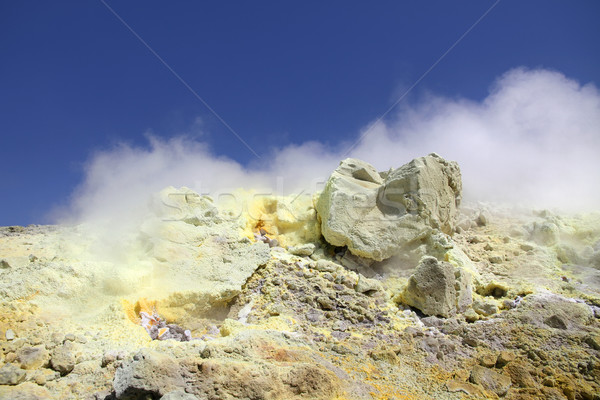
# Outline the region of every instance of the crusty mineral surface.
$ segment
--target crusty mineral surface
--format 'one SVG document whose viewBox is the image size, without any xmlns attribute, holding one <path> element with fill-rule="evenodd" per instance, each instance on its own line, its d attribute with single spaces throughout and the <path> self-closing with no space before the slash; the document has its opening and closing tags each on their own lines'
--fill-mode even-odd
<svg viewBox="0 0 600 400">
<path fill-rule="evenodd" d="M 187 189 L 168 188 L 156 197 L 152 212 L 126 232 L 103 232 L 88 225 L 9 227 L 0 228 L 0 399 L 391 399 L 597 399 L 600 392 L 600 214 L 561 215 L 544 210 L 520 211 L 487 204 L 466 204 L 457 212 L 456 180 L 443 196 L 454 205 L 446 207 L 420 194 L 423 210 L 438 210 L 429 216 L 414 208 L 415 225 L 429 227 L 417 242 L 385 261 L 355 256 L 347 243 L 335 244 L 319 237 L 317 216 L 311 198 L 255 198 L 240 215 L 232 205 L 219 205 Z M 378 174 L 369 164 L 347 161 L 333 175 L 348 193 L 381 188 L 395 174 Z M 153 340 L 141 323 L 142 311 L 189 332 L 191 340 Z M 368 233 L 387 241 L 389 219 Z M 431 161 L 444 167 L 440 158 L 432 156 L 408 169 L 420 168 Z"/>
<path fill-rule="evenodd" d="M 405 246 L 419 239 L 433 229 L 437 229 L 447 234 L 453 233 L 460 203 L 462 186 L 460 171 L 457 163 L 445 160 L 436 154 L 432 154 L 425 157 L 418 158 L 399 168 L 380 174 L 368 163 L 355 159 L 345 159 L 332 174 L 318 200 L 316 207 L 321 223 L 321 231 L 326 241 L 335 246 L 346 246 L 354 255 L 380 261 L 399 253 Z"/>
</svg>

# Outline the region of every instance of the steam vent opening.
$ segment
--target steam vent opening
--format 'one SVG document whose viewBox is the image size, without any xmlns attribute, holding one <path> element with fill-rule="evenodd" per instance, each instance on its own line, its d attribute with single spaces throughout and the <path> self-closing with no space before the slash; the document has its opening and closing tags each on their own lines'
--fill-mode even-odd
<svg viewBox="0 0 600 400">
<path fill-rule="evenodd" d="M 167 187 L 152 197 L 146 213 L 120 237 L 112 227 L 106 230 L 94 225 L 12 228 L 0 228 L 0 294 L 0 398 L 80 398 L 90 395 L 103 399 L 164 398 L 382 399 L 387 398 L 515 398 L 592 398 L 599 391 L 600 325 L 600 214 L 569 215 L 464 201 L 460 165 L 433 153 L 382 173 L 365 161 L 353 158 L 342 160 L 317 193 L 272 196 L 241 189 L 220 203 L 188 188 Z"/>
</svg>

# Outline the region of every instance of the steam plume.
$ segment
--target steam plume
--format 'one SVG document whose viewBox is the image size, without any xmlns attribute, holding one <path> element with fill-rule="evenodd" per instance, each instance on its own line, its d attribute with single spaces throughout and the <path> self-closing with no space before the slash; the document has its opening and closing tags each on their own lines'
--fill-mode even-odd
<svg viewBox="0 0 600 400">
<path fill-rule="evenodd" d="M 400 166 L 413 158 L 433 152 L 458 162 L 462 169 L 465 197 L 470 200 L 511 202 L 541 207 L 554 207 L 570 209 L 597 208 L 600 203 L 600 93 L 594 84 L 583 85 L 557 72 L 542 69 L 532 70 L 519 68 L 507 72 L 492 85 L 489 95 L 481 102 L 464 99 L 452 99 L 431 95 L 419 103 L 403 107 L 389 120 L 377 123 L 349 156 L 366 160 L 381 170 Z M 150 195 L 166 186 L 186 186 L 203 193 L 217 194 L 238 187 L 289 192 L 314 191 L 336 166 L 352 142 L 342 143 L 334 150 L 314 141 L 277 149 L 268 158 L 269 164 L 258 164 L 249 169 L 232 160 L 212 154 L 205 144 L 181 136 L 166 140 L 151 138 L 147 147 L 120 146 L 95 153 L 87 163 L 84 180 L 74 193 L 69 213 L 76 221 L 109 218 L 116 220 L 131 216 L 132 210 L 139 209 Z"/>
</svg>

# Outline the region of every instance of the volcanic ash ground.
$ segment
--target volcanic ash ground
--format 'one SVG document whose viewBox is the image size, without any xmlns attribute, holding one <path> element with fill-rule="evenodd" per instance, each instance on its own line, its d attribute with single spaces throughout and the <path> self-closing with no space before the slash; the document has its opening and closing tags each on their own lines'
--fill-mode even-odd
<svg viewBox="0 0 600 400">
<path fill-rule="evenodd" d="M 149 202 L 144 217 L 123 223 L 85 223 L 74 226 L 0 227 L 0 399 L 591 399 L 600 399 L 600 214 L 560 215 L 549 211 L 508 208 L 487 204 L 463 204 L 460 166 L 433 153 L 382 173 L 360 159 L 343 160 L 319 194 L 284 197 L 260 196 L 251 191 L 237 191 L 229 203 L 217 203 L 186 188 L 166 188 Z"/>
</svg>

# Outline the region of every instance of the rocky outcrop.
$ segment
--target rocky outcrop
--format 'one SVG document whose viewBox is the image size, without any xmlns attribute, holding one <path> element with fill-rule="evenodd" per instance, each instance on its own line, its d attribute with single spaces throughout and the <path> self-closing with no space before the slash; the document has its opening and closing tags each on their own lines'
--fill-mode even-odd
<svg viewBox="0 0 600 400">
<path fill-rule="evenodd" d="M 600 393 L 600 271 L 592 266 L 600 253 L 600 215 L 560 216 L 548 212 L 518 214 L 492 205 L 461 206 L 463 227 L 457 226 L 451 238 L 444 231 L 443 222 L 430 223 L 424 212 L 417 211 L 402 218 L 413 218 L 420 232 L 413 241 L 393 250 L 392 234 L 408 226 L 393 227 L 389 218 L 364 235 L 379 241 L 389 241 L 391 250 L 401 252 L 381 263 L 320 240 L 318 224 L 308 197 L 297 201 L 260 199 L 238 216 L 183 188 L 165 190 L 153 214 L 147 216 L 131 239 L 126 258 L 100 258 L 95 234 L 81 227 L 0 227 L 0 245 L 5 263 L 0 265 L 0 399 L 96 399 L 159 398 L 172 400 L 254 398 L 332 399 L 332 398 L 460 398 L 462 392 L 473 398 L 593 399 Z M 341 184 L 348 185 L 347 193 L 381 192 L 394 173 L 378 173 L 366 164 L 342 170 Z M 388 218 L 391 214 L 376 194 L 374 205 L 366 211 Z M 190 340 L 180 341 L 161 330 L 170 326 Z M 158 329 L 158 341 L 145 328 Z M 370 226 L 363 217 L 360 230 Z M 310 224 L 302 227 L 304 217 Z"/>
<path fill-rule="evenodd" d="M 438 229 L 448 234 L 453 232 L 462 190 L 460 170 L 455 162 L 447 161 L 436 154 L 431 154 L 425 157 L 418 158 L 399 168 L 385 173 L 379 173 L 368 163 L 355 159 L 347 159 L 333 172 L 317 202 L 316 208 L 321 222 L 321 231 L 326 241 L 335 246 L 346 246 L 355 255 L 379 261 L 386 259 L 397 253 L 406 244 L 419 238 L 432 229 Z"/>
<path fill-rule="evenodd" d="M 472 304 L 471 277 L 469 273 L 461 269 L 453 267 L 449 262 L 439 262 L 435 257 L 424 257 L 420 262 L 414 273 L 409 279 L 408 284 L 401 296 L 404 303 L 417 308 L 427 315 L 447 317 L 452 316 L 459 312 L 463 312 Z"/>
</svg>

